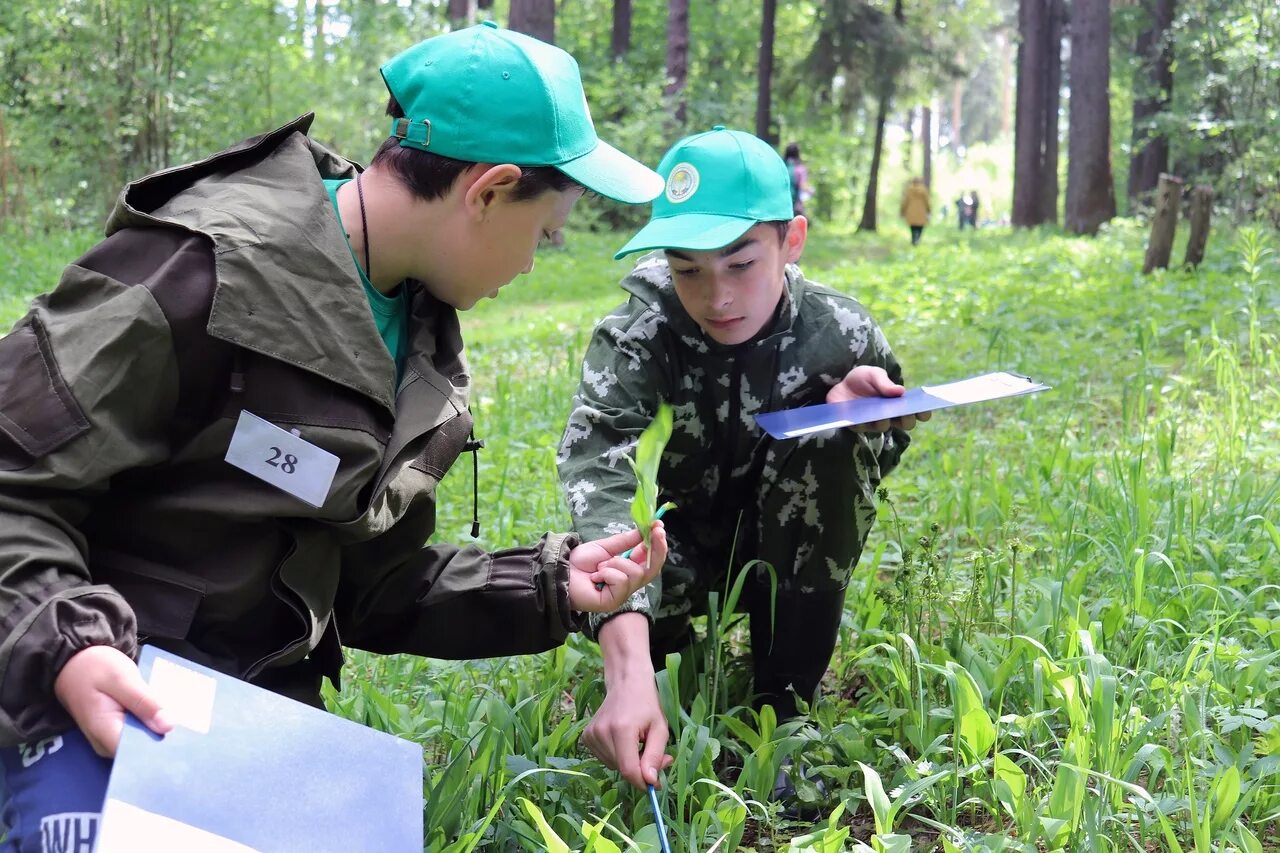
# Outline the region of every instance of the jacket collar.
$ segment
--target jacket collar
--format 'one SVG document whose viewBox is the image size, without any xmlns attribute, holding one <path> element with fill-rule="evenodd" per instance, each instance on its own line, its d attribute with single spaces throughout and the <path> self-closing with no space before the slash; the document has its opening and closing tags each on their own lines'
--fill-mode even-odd
<svg viewBox="0 0 1280 853">
<path fill-rule="evenodd" d="M 125 227 L 175 225 L 207 237 L 213 244 L 217 285 L 207 329 L 210 335 L 316 373 L 367 395 L 394 412 L 395 366 L 377 331 L 342 230 L 321 179 L 356 177 L 357 166 L 306 137 L 314 115 L 307 114 L 269 133 L 254 137 L 201 161 L 156 173 L 126 186 L 107 224 L 108 234 Z M 419 287 L 414 288 L 413 300 L 436 302 Z"/>
<path fill-rule="evenodd" d="M 684 309 L 676 294 L 671 274 L 664 253 L 654 252 L 641 258 L 631 272 L 621 283 L 621 287 L 664 317 L 668 325 L 689 345 L 700 352 L 726 355 L 763 346 L 777 344 L 781 338 L 791 332 L 796 321 L 807 283 L 798 266 L 789 263 L 785 269 L 786 280 L 782 298 L 784 303 L 762 333 L 742 344 L 726 345 L 717 342 L 703 331 Z"/>
</svg>

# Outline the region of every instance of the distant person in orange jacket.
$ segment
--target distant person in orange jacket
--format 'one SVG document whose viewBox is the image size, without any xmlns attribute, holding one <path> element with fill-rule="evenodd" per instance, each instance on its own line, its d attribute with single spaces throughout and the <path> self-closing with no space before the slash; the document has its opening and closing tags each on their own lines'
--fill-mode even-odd
<svg viewBox="0 0 1280 853">
<path fill-rule="evenodd" d="M 900 207 L 900 213 L 910 228 L 912 245 L 917 245 L 928 222 L 931 208 L 929 191 L 921 178 L 915 177 L 910 182 L 904 193 Z"/>
</svg>

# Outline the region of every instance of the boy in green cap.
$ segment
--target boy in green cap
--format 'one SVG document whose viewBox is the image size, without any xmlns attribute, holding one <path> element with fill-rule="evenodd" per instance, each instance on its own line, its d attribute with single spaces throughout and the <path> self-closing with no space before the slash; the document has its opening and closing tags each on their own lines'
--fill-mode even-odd
<svg viewBox="0 0 1280 853">
<path fill-rule="evenodd" d="M 457 314 L 532 269 L 535 245 L 561 228 L 584 188 L 627 203 L 649 202 L 663 187 L 658 175 L 597 139 L 575 61 L 561 49 L 486 24 L 424 41 L 383 65 L 391 132 L 366 171 L 308 139 L 309 115 L 196 163 L 154 174 L 125 187 L 102 242 L 66 269 L 61 282 L 0 343 L 0 821 L 8 825 L 4 852 L 41 850 L 42 825 L 70 815 L 89 848 L 126 710 L 160 734 L 170 726 L 133 662 L 141 641 L 317 705 L 321 676 L 337 681 L 344 644 L 377 652 L 460 658 L 536 652 L 562 643 L 588 610 L 613 610 L 650 579 L 645 555 L 636 529 L 584 544 L 573 534 L 548 534 L 532 546 L 487 554 L 476 546 L 423 545 L 435 533 L 435 484 L 471 442 L 470 386 Z M 660 524 L 651 539 L 653 572 L 666 557 Z"/>
<path fill-rule="evenodd" d="M 652 249 L 621 283 L 631 298 L 598 323 L 584 359 L 583 378 L 560 446 L 559 471 L 577 532 L 588 537 L 616 532 L 636 484 L 624 460 L 663 400 L 674 407 L 673 434 L 664 451 L 658 478 L 662 499 L 678 506 L 666 519 L 670 556 L 658 580 L 611 614 L 591 616 L 590 625 L 602 648 L 607 695 L 582 737 L 592 751 L 636 786 L 652 784 L 671 758 L 663 754 L 668 735 L 654 680 L 655 666 L 692 641 L 691 616 L 706 612 L 707 595 L 753 558 L 772 565 L 777 575 L 776 611 L 771 617 L 768 575 L 757 569 L 746 584 L 757 705 L 772 704 L 782 718 L 796 715 L 795 695 L 812 700 L 835 646 L 847 583 L 876 515 L 873 501 L 879 481 L 898 463 L 915 419 L 819 433 L 788 441 L 774 441 L 755 424 L 755 413 L 862 397 L 902 395 L 901 370 L 880 330 L 857 300 L 806 280 L 796 265 L 805 246 L 807 219 L 793 213 L 788 168 L 771 147 L 751 134 L 719 128 L 678 141 L 659 164 L 666 190 L 654 203 L 651 220 L 615 257 Z"/>
</svg>

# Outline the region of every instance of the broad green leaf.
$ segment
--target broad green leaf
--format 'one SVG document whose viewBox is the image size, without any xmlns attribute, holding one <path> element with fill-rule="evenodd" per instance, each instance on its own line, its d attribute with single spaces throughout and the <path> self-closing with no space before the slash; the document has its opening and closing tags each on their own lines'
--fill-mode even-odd
<svg viewBox="0 0 1280 853">
<path fill-rule="evenodd" d="M 876 771 L 862 762 L 858 762 L 864 774 L 864 791 L 868 802 L 872 809 L 877 833 L 886 833 L 891 829 L 889 822 L 890 802 L 884 790 L 880 777 Z"/>
<path fill-rule="evenodd" d="M 873 846 L 882 853 L 911 853 L 911 836 L 903 834 L 878 834 L 873 837 Z"/>
<path fill-rule="evenodd" d="M 537 827 L 546 845 L 546 850 L 550 853 L 570 853 L 570 849 L 567 843 L 562 840 L 549 825 L 540 809 L 527 798 L 521 797 L 519 800 Z"/>
<path fill-rule="evenodd" d="M 1214 804 L 1211 822 L 1211 826 L 1215 835 L 1223 830 L 1230 819 L 1241 794 L 1241 776 L 1236 766 L 1232 765 L 1223 773 L 1218 776 L 1213 785 L 1212 796 Z"/>
<path fill-rule="evenodd" d="M 581 831 L 583 836 L 587 843 L 583 853 L 621 853 L 621 847 L 604 836 L 604 828 L 608 819 L 603 819 L 594 825 L 583 820 Z"/>
<path fill-rule="evenodd" d="M 641 533 L 647 549 L 650 527 L 656 514 L 659 490 L 657 479 L 663 450 L 672 433 L 673 421 L 672 408 L 664 402 L 659 405 L 657 414 L 643 432 L 637 442 L 634 461 L 628 460 L 637 479 L 636 493 L 631 506 L 631 515 Z"/>
<path fill-rule="evenodd" d="M 1015 812 L 1020 808 L 1025 793 L 1026 783 L 1026 775 L 1019 766 L 1003 754 L 997 753 L 994 758 L 994 773 L 996 780 L 1006 783 L 1011 797 L 1010 805 Z"/>
</svg>

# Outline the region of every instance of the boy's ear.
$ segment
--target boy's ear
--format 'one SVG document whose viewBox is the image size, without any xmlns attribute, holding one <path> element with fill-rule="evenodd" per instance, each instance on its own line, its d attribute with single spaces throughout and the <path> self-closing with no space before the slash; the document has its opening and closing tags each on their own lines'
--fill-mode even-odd
<svg viewBox="0 0 1280 853">
<path fill-rule="evenodd" d="M 797 263 L 802 255 L 807 238 L 807 219 L 802 215 L 796 215 L 791 222 L 784 241 L 784 252 L 787 263 Z"/>
<path fill-rule="evenodd" d="M 463 175 L 463 201 L 465 209 L 477 220 L 483 220 L 490 212 L 497 201 L 504 199 L 514 190 L 522 174 L 520 167 L 513 164 L 490 164 L 478 163 L 468 169 Z"/>
</svg>

